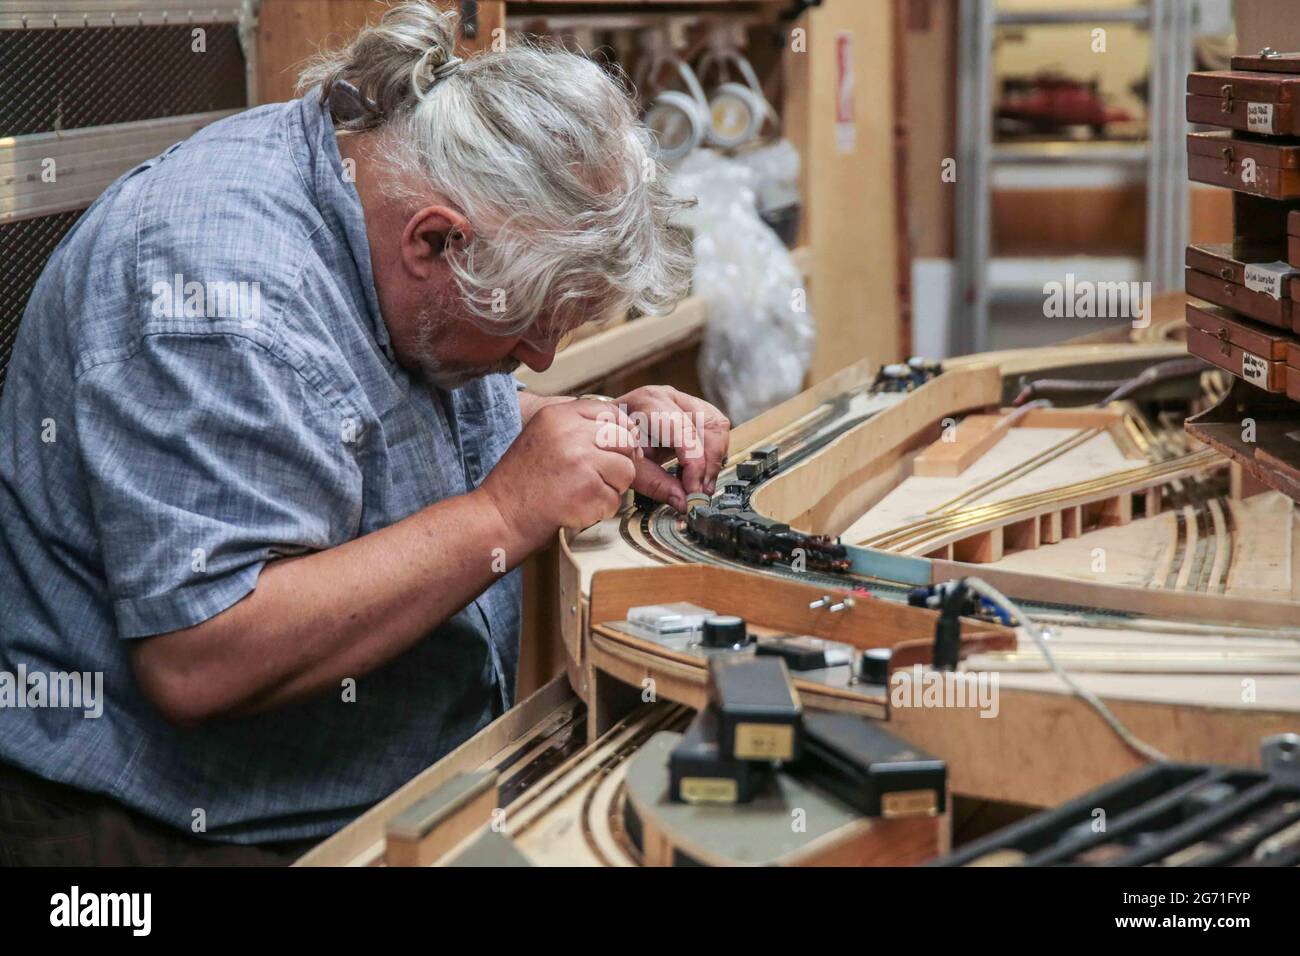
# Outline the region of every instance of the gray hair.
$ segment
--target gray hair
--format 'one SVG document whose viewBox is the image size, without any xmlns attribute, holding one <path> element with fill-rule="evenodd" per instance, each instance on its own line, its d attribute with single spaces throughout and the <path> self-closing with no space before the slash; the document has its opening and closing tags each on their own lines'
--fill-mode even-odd
<svg viewBox="0 0 1300 956">
<path fill-rule="evenodd" d="M 485 330 L 507 336 L 535 329 L 554 337 L 616 308 L 664 314 L 688 291 L 692 266 L 689 235 L 670 220 L 685 203 L 664 188 L 664 170 L 654 159 L 653 142 L 625 88 L 588 57 L 536 42 L 523 42 L 458 61 L 453 54 L 458 16 L 423 2 L 407 2 L 390 8 L 376 24 L 363 29 L 347 48 L 318 57 L 299 78 L 300 91 L 319 86 L 324 102 L 349 83 L 359 95 L 360 114 L 336 121 L 337 128 L 352 131 L 375 130 L 383 137 L 381 153 L 395 172 L 389 195 L 415 204 L 439 196 L 462 211 L 474 227 L 463 247 L 448 243 L 445 255 L 470 313 Z"/>
</svg>

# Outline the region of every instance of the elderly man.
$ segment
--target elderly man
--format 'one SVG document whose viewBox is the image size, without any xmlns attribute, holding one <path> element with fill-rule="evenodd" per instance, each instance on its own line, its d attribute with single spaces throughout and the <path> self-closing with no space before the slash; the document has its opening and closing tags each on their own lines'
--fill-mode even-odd
<svg viewBox="0 0 1300 956">
<path fill-rule="evenodd" d="M 599 67 L 577 55 L 521 45 L 460 62 L 452 54 L 455 21 L 428 5 L 403 4 L 307 72 L 304 98 L 229 117 L 126 174 L 85 213 L 51 259 L 30 300 L 0 403 L 0 673 L 18 698 L 0 708 L 0 862 L 281 862 L 341 826 L 512 705 L 520 620 L 519 564 L 563 527 L 580 528 L 613 514 L 629 486 L 683 508 L 688 492 L 712 492 L 730 426 L 714 407 L 668 388 L 637 389 L 614 404 L 530 395 L 507 374 L 521 363 L 544 371 L 561 335 L 615 307 L 663 312 L 684 293 L 691 259 L 629 98 Z M 647 447 L 635 423 L 643 414 L 675 421 L 673 447 Z M 70 676 L 87 696 L 102 678 L 103 700 L 91 707 L 31 688 L 70 688 Z M 659 466 L 671 454 L 683 461 L 680 480 Z"/>
</svg>

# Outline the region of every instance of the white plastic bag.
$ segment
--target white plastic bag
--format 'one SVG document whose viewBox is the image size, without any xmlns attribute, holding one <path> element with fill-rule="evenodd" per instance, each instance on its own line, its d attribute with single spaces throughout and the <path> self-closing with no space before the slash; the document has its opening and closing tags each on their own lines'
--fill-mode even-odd
<svg viewBox="0 0 1300 956">
<path fill-rule="evenodd" d="M 696 150 L 682 161 L 674 173 L 673 190 L 677 195 L 698 198 L 698 205 L 684 213 L 682 224 L 694 230 L 694 292 L 709 302 L 709 315 L 699 359 L 699 372 L 706 398 L 723 409 L 734 423 L 743 422 L 799 392 L 811 358 L 815 329 L 799 270 L 779 238 L 758 215 L 755 198 L 760 178 L 754 167 L 709 150 Z"/>
<path fill-rule="evenodd" d="M 739 153 L 734 157 L 735 161 L 753 171 L 757 178 L 754 184 L 757 200 L 757 208 L 761 211 L 768 211 L 786 207 L 799 201 L 798 187 L 799 159 L 798 151 L 789 140 L 779 139 L 769 144 Z"/>
</svg>

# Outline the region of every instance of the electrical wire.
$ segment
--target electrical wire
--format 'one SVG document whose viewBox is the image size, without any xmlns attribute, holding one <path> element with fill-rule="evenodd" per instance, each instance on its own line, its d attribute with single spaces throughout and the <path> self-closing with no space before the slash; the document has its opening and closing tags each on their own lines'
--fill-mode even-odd
<svg viewBox="0 0 1300 956">
<path fill-rule="evenodd" d="M 969 588 L 1012 616 L 1033 638 L 1050 669 L 1074 694 L 1089 704 L 1130 748 L 1152 761 L 1166 762 L 1169 758 L 1160 751 L 1134 735 L 1114 714 L 1098 696 L 1075 681 L 1055 659 L 1049 647 L 1044 627 L 1033 619 L 1002 593 L 981 579 L 969 576 L 963 580 Z"/>
</svg>

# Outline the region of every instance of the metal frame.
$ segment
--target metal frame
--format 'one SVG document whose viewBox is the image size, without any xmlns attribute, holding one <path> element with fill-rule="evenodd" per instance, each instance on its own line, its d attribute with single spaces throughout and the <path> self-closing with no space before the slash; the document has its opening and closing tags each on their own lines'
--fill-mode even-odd
<svg viewBox="0 0 1300 956">
<path fill-rule="evenodd" d="M 1156 292 L 1180 288 L 1183 284 L 1185 250 L 1190 232 L 1189 190 L 1188 186 L 1184 94 L 1187 74 L 1193 69 L 1192 26 L 1195 5 L 1184 0 L 1152 0 L 1153 10 L 1152 31 L 1150 132 L 1151 152 L 1148 164 L 1146 242 L 1146 272 Z"/>
<path fill-rule="evenodd" d="M 239 111 L 226 110 L 0 138 L 0 223 L 84 208 L 125 171 L 195 133 L 202 127 Z M 212 24 L 236 23 L 246 66 L 245 77 L 248 106 L 256 106 L 256 36 L 261 0 L 90 0 L 21 0 L 0 12 L 0 29 L 55 29 L 97 27 L 135 27 L 143 25 Z M 57 184 L 47 184 L 41 179 L 43 160 L 52 159 L 56 162 Z"/>
<path fill-rule="evenodd" d="M 990 241 L 990 197 L 989 184 L 992 135 L 992 80 L 991 59 L 994 25 L 993 0 L 961 0 L 959 14 L 958 87 L 958 129 L 957 204 L 955 212 L 956 284 L 948 330 L 948 355 L 961 355 L 981 351 L 987 337 L 988 297 L 987 273 Z"/>
<path fill-rule="evenodd" d="M 0 138 L 0 223 L 84 208 L 125 171 L 158 154 L 213 122 L 240 111 L 231 110 L 5 138 Z M 42 181 L 43 163 L 53 158 L 58 179 L 53 185 Z"/>
<path fill-rule="evenodd" d="M 101 0 L 11 0 L 0 13 L 0 29 L 46 29 L 68 27 L 98 27 L 237 22 L 243 14 L 244 0 Z"/>
<path fill-rule="evenodd" d="M 990 277 L 990 193 L 992 164 L 1054 164 L 1082 162 L 1123 166 L 1146 162 L 1146 236 L 1142 275 L 1156 292 L 1182 287 L 1182 258 L 1189 231 L 1184 122 L 1181 91 L 1191 66 L 1191 26 L 1196 6 L 1186 0 L 1147 0 L 1146 6 L 1130 8 L 997 12 L 995 0 L 961 0 L 959 15 L 958 89 L 960 102 L 957 131 L 958 155 L 958 193 L 955 213 L 956 281 L 947 333 L 948 355 L 961 355 L 988 348 L 990 301 L 1016 289 L 999 290 Z M 1044 148 L 1040 153 L 993 147 L 992 49 L 997 26 L 1122 22 L 1148 25 L 1151 37 L 1151 93 L 1147 148 Z M 1097 276 L 1108 281 L 1119 276 Z"/>
</svg>

